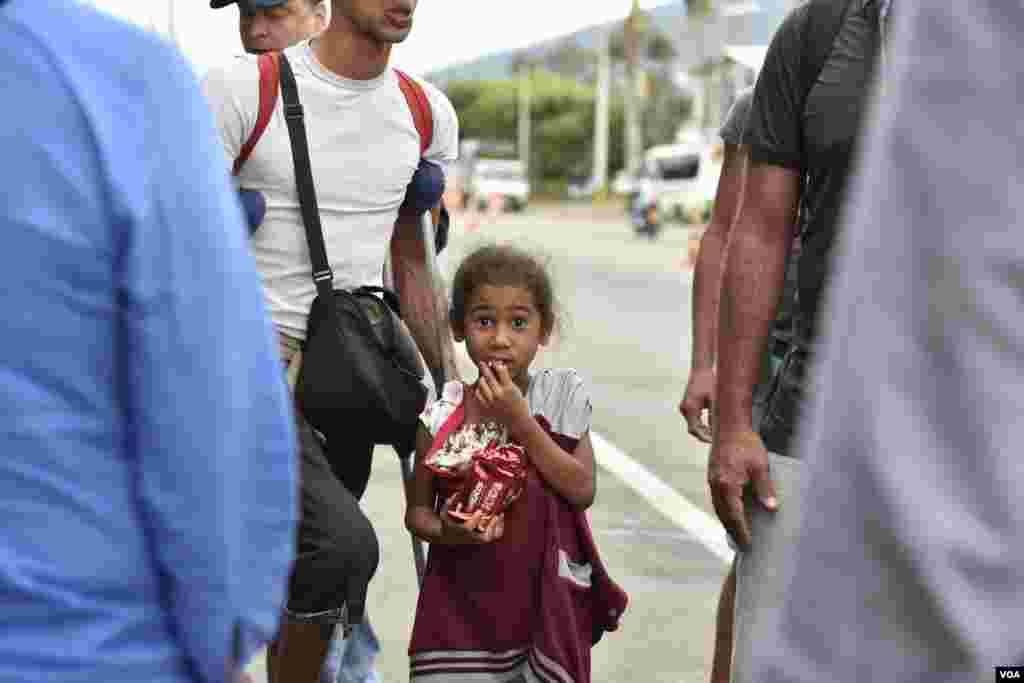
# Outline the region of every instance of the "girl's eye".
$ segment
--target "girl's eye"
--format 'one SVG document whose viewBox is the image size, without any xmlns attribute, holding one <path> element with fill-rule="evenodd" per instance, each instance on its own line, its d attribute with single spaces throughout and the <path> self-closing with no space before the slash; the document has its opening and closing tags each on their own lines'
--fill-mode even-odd
<svg viewBox="0 0 1024 683">
<path fill-rule="evenodd" d="M 480 327 L 488 327 L 493 326 L 494 322 L 493 318 L 484 317 L 476 319 L 476 324 Z"/>
<path fill-rule="evenodd" d="M 523 329 L 527 328 L 529 324 L 529 320 L 526 318 L 515 318 L 513 321 L 513 325 L 514 329 Z"/>
</svg>

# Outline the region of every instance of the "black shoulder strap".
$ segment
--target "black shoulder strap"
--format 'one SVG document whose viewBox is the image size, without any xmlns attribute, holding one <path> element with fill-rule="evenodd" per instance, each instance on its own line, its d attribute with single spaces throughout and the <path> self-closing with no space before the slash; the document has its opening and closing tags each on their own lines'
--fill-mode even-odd
<svg viewBox="0 0 1024 683">
<path fill-rule="evenodd" d="M 854 4 L 862 0 L 806 0 L 803 10 L 807 12 L 801 38 L 800 78 L 799 106 L 797 111 L 801 117 L 805 111 L 809 95 L 822 71 L 832 51 L 833 46 Z M 805 192 L 802 191 L 802 210 Z M 806 173 L 802 182 L 806 183 Z M 806 161 L 806 153 L 803 157 Z"/>
<path fill-rule="evenodd" d="M 286 56 L 282 52 L 280 60 L 281 92 L 292 151 L 296 183 L 303 222 L 305 228 L 312 266 L 314 280 L 319 295 L 325 302 L 330 299 L 333 289 L 333 274 L 328 261 L 312 175 L 303 108 L 300 102 L 294 73 Z"/>
<path fill-rule="evenodd" d="M 807 0 L 807 17 L 802 38 L 801 77 L 802 95 L 800 111 L 804 111 L 809 94 L 821 73 L 837 38 L 852 8 L 859 0 Z"/>
<path fill-rule="evenodd" d="M 825 65 L 846 20 L 854 5 L 862 0 L 806 0 L 805 10 L 807 15 L 803 29 L 800 68 L 800 99 L 798 112 L 802 115 L 806 108 L 807 100 Z M 795 346 L 806 348 L 810 345 L 806 340 L 808 336 L 803 330 L 803 316 L 799 306 L 795 306 L 792 324 L 793 333 L 792 342 Z M 806 185 L 809 177 L 805 166 L 805 172 L 802 179 L 798 233 L 802 233 L 806 224 L 803 219 L 808 211 Z"/>
</svg>

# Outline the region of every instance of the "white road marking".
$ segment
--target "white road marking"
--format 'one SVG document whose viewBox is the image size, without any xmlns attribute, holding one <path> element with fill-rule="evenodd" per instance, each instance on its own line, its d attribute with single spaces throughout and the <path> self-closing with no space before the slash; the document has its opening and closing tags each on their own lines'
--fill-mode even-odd
<svg viewBox="0 0 1024 683">
<path fill-rule="evenodd" d="M 591 431 L 591 437 L 597 463 L 604 469 L 610 472 L 649 503 L 653 507 L 676 525 L 684 529 L 726 564 L 732 564 L 734 553 L 728 543 L 725 531 L 717 521 L 677 492 L 640 463 L 633 459 L 598 433 Z"/>
</svg>

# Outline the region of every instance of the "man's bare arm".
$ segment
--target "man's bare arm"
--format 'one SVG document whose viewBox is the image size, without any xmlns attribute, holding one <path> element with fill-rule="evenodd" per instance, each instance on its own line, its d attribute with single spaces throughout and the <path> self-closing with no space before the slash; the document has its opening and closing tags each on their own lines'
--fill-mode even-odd
<svg viewBox="0 0 1024 683">
<path fill-rule="evenodd" d="M 748 169 L 742 206 L 730 243 L 722 290 L 718 342 L 718 374 L 716 388 L 716 429 L 708 469 L 708 476 L 716 513 L 737 542 L 744 547 L 751 541 L 742 499 L 744 487 L 751 482 L 760 501 L 771 510 L 776 504 L 773 487 L 768 472 L 768 455 L 752 426 L 752 393 L 760 373 L 763 350 L 782 295 L 787 257 L 791 250 L 800 192 L 799 172 L 777 166 L 752 162 Z"/>
<path fill-rule="evenodd" d="M 702 237 L 694 274 L 692 308 L 692 325 L 693 335 L 690 376 L 679 409 L 687 423 L 689 433 L 700 441 L 711 443 L 711 426 L 705 419 L 705 412 L 709 419 L 714 410 L 716 339 L 721 284 L 729 235 L 740 205 L 746 167 L 747 148 L 743 145 L 726 144 L 722 169 L 717 187 L 712 218 Z"/>
<path fill-rule="evenodd" d="M 794 171 L 776 166 L 753 163 L 749 168 L 743 207 L 732 235 L 722 287 L 718 342 L 720 369 L 718 379 L 719 425 L 724 430 L 751 430 L 752 393 L 760 375 L 762 356 L 783 292 L 787 258 L 792 248 L 800 188 L 800 176 Z"/>
<path fill-rule="evenodd" d="M 691 357 L 691 368 L 712 368 L 716 360 L 719 302 L 727 246 L 732 227 L 737 217 L 741 201 L 747 160 L 747 146 L 726 144 L 723 165 L 716 193 L 712 218 L 702 238 L 694 273 L 692 317 L 693 331 L 693 349 Z"/>
<path fill-rule="evenodd" d="M 395 287 L 400 301 L 402 316 L 433 375 L 437 376 L 437 370 L 442 369 L 446 378 L 455 378 L 454 348 L 448 323 L 446 305 L 435 288 L 434 274 L 429 271 L 426 249 L 433 249 L 435 245 L 424 245 L 421 216 L 403 213 L 399 215 L 391 243 L 391 256 Z"/>
</svg>

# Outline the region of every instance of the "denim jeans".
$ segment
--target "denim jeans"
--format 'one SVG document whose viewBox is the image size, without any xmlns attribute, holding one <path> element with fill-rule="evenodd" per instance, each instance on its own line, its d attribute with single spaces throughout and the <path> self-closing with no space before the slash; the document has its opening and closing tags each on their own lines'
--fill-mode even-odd
<svg viewBox="0 0 1024 683">
<path fill-rule="evenodd" d="M 380 678 L 375 667 L 375 660 L 380 651 L 380 644 L 367 615 L 362 622 L 353 626 L 351 634 L 348 639 L 343 638 L 339 629 L 331 643 L 321 676 L 321 683 L 380 683 Z"/>
</svg>

